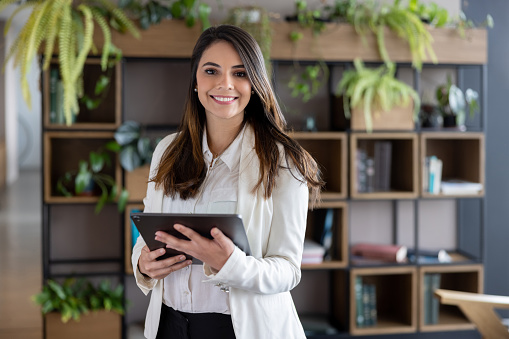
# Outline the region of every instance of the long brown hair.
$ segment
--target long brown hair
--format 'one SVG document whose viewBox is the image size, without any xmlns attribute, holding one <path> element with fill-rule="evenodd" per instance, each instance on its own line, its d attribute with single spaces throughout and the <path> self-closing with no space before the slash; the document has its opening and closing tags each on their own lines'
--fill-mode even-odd
<svg viewBox="0 0 509 339">
<path fill-rule="evenodd" d="M 265 198 L 269 198 L 274 188 L 281 161 L 278 143 L 283 146 L 287 167 L 291 161 L 300 174 L 299 179 L 310 187 L 310 195 L 312 206 L 318 200 L 320 191 L 323 184 L 317 164 L 311 156 L 294 140 L 285 133 L 286 122 L 281 112 L 268 78 L 262 53 L 255 39 L 241 28 L 231 25 L 219 25 L 205 30 L 199 38 L 194 48 L 191 59 L 191 80 L 188 90 L 183 117 L 176 137 L 163 154 L 156 175 L 150 179 L 158 187 L 162 186 L 166 195 L 173 197 L 178 195 L 183 199 L 195 197 L 205 177 L 207 169 L 203 158 L 202 139 L 206 121 L 204 108 L 193 91 L 197 83 L 196 76 L 198 65 L 205 50 L 212 44 L 221 40 L 231 43 L 241 58 L 254 93 L 245 109 L 244 121 L 253 127 L 255 135 L 255 149 L 260 162 L 260 177 L 252 192 L 254 192 L 263 184 Z"/>
</svg>

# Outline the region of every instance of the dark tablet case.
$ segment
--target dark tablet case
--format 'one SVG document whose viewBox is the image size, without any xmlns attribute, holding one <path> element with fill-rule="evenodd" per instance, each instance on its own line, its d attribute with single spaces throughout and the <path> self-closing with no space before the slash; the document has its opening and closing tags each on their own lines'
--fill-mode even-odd
<svg viewBox="0 0 509 339">
<path fill-rule="evenodd" d="M 156 231 L 163 231 L 181 239 L 189 239 L 182 234 L 174 229 L 173 225 L 177 223 L 188 227 L 205 237 L 212 239 L 210 231 L 214 226 L 219 229 L 234 242 L 234 244 L 248 255 L 251 254 L 247 237 L 243 224 L 241 216 L 236 214 L 179 214 L 157 213 L 131 213 L 130 217 L 134 223 L 148 247 L 152 251 L 161 248 L 165 248 L 165 244 L 154 239 Z M 166 253 L 158 258 L 159 260 L 185 253 L 166 247 Z M 194 264 L 200 264 L 201 261 L 186 254 L 186 259 L 192 259 Z"/>
</svg>

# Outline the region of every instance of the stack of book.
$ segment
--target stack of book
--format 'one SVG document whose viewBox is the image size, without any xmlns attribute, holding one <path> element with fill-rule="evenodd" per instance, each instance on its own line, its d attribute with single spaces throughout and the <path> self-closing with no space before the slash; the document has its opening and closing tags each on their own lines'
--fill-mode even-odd
<svg viewBox="0 0 509 339">
<path fill-rule="evenodd" d="M 357 276 L 355 279 L 355 287 L 356 319 L 356 324 L 358 328 L 376 326 L 377 322 L 376 290 L 376 286 L 373 284 L 364 283 L 361 276 Z"/>
<path fill-rule="evenodd" d="M 407 249 L 407 257 L 410 262 L 416 263 L 427 264 L 444 263 L 448 263 L 452 262 L 452 258 L 446 251 L 442 249 L 438 250 L 419 250 L 417 254 L 414 249 Z"/>
<path fill-rule="evenodd" d="M 322 263 L 324 258 L 325 252 L 325 248 L 318 243 L 310 239 L 305 239 L 304 242 L 303 256 L 302 260 L 302 264 L 318 264 Z"/>
<path fill-rule="evenodd" d="M 441 275 L 438 273 L 426 273 L 423 280 L 424 288 L 424 301 L 423 305 L 424 319 L 424 323 L 428 325 L 438 324 L 439 320 L 439 309 L 440 303 L 438 299 L 434 296 L 434 291 L 440 288 Z"/>
<path fill-rule="evenodd" d="M 453 179 L 451 180 L 446 180 L 442 181 L 441 186 L 441 190 L 443 194 L 457 195 L 479 194 L 483 189 L 483 185 L 480 183 L 471 182 L 463 180 Z"/>
</svg>

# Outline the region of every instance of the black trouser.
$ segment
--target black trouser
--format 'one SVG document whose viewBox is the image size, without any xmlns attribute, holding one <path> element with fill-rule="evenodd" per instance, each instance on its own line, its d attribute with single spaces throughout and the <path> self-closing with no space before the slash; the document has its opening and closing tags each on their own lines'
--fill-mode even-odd
<svg viewBox="0 0 509 339">
<path fill-rule="evenodd" d="M 189 313 L 181 312 L 162 304 L 160 321 L 156 339 L 235 339 L 231 316 L 217 313 Z"/>
</svg>

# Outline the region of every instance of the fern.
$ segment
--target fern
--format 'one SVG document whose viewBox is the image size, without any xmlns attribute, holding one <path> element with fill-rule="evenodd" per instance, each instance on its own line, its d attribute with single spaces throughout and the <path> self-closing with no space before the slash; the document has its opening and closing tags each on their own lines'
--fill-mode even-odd
<svg viewBox="0 0 509 339">
<path fill-rule="evenodd" d="M 8 61 L 13 59 L 14 67 L 20 67 L 21 73 L 21 84 L 23 96 L 29 107 L 31 103 L 30 92 L 26 75 L 30 69 L 30 65 L 44 43 L 44 62 L 42 66 L 44 70 L 48 69 L 56 44 L 58 43 L 60 70 L 64 91 L 64 112 L 68 125 L 72 120 L 72 114 L 77 114 L 79 107 L 77 98 L 83 96 L 83 85 L 82 72 L 87 57 L 91 51 L 98 50 L 93 44 L 94 22 L 99 25 L 104 36 L 104 43 L 101 63 L 102 69 L 106 68 L 111 54 L 115 53 L 117 57 L 115 61 L 119 61 L 120 51 L 111 42 L 110 25 L 115 25 L 139 38 L 139 33 L 135 26 L 116 5 L 109 1 L 103 0 L 84 0 L 77 2 L 75 10 L 73 0 L 33 0 L 25 3 L 16 8 L 6 23 L 5 32 L 9 31 L 14 17 L 22 10 L 28 7 L 32 7 L 32 12 L 9 50 L 4 63 L 4 68 Z M 14 0 L 0 0 L 0 11 L 9 5 L 15 2 Z"/>
<path fill-rule="evenodd" d="M 345 71 L 341 80 L 337 86 L 336 92 L 336 96 L 343 96 L 344 113 L 347 118 L 351 117 L 350 108 L 363 108 L 367 131 L 372 131 L 372 120 L 374 115 L 376 116 L 382 111 L 389 111 L 395 106 L 408 104 L 411 97 L 414 103 L 414 119 L 416 119 L 420 105 L 420 100 L 418 95 L 413 88 L 394 78 L 395 70 L 395 65 L 391 63 L 383 65 L 375 69 L 366 68 L 360 59 L 356 59 L 354 62 L 355 69 Z"/>
</svg>

